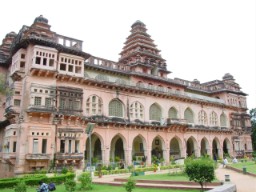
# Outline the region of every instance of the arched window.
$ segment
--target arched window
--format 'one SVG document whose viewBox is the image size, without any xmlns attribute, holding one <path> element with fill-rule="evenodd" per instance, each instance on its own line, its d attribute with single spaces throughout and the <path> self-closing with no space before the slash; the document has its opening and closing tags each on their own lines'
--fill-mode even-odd
<svg viewBox="0 0 256 192">
<path fill-rule="evenodd" d="M 132 103 L 130 106 L 129 113 L 130 111 L 130 118 L 135 119 L 143 119 L 144 109 L 143 105 L 140 103 L 136 101 L 137 102 Z"/>
<path fill-rule="evenodd" d="M 157 104 L 152 104 L 150 108 L 149 115 L 150 120 L 154 120 L 159 121 L 161 120 L 161 109 L 159 105 Z"/>
<path fill-rule="evenodd" d="M 189 108 L 187 108 L 184 113 L 184 118 L 186 119 L 188 123 L 194 123 L 194 118 L 193 111 Z"/>
<path fill-rule="evenodd" d="M 177 119 L 178 117 L 176 108 L 172 107 L 169 109 L 168 116 L 170 118 Z"/>
<path fill-rule="evenodd" d="M 218 124 L 218 119 L 217 115 L 213 110 L 210 115 L 210 125 L 217 126 Z"/>
<path fill-rule="evenodd" d="M 220 123 L 221 127 L 226 127 L 227 125 L 227 119 L 225 114 L 223 112 L 220 117 Z"/>
<path fill-rule="evenodd" d="M 207 125 L 207 116 L 205 111 L 203 110 L 201 110 L 198 114 L 198 123 L 202 125 Z"/>
<path fill-rule="evenodd" d="M 101 115 L 102 113 L 102 109 L 103 103 L 101 98 L 95 95 L 93 95 L 89 97 L 86 102 L 86 115 Z"/>
<path fill-rule="evenodd" d="M 124 115 L 123 105 L 119 100 L 115 99 L 113 100 L 109 103 L 109 116 L 123 117 Z"/>
</svg>

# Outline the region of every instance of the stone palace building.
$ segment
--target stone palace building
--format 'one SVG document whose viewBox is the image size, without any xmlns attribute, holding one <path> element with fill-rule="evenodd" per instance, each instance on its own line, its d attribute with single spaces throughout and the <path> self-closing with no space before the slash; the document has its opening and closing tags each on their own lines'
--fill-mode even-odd
<svg viewBox="0 0 256 192">
<path fill-rule="evenodd" d="M 131 164 L 134 160 L 139 161 L 144 160 L 147 165 L 152 164 L 152 157 L 155 156 L 165 163 L 169 163 L 171 159 L 181 159 L 193 155 L 197 157 L 204 155 L 215 156 L 222 159 L 224 155 L 241 157 L 252 153 L 250 117 L 247 113 L 246 96 L 231 74 L 225 74 L 222 79 L 201 83 L 196 79 L 192 81 L 176 78 L 172 79 L 167 77 L 170 72 L 167 68 L 166 60 L 161 57 L 160 52 L 151 37 L 147 32 L 146 25 L 140 21 L 136 21 L 131 27 L 131 32 L 124 44 L 117 62 L 91 55 L 82 51 L 82 41 L 77 39 L 64 36 L 52 31 L 47 19 L 39 15 L 30 26 L 23 26 L 18 33 L 11 32 L 6 35 L 0 46 L 0 68 L 2 80 L 6 80 L 7 91 L 1 98 L 0 147 L 0 178 L 49 168 L 53 161 L 57 167 L 72 165 L 77 169 L 83 169 L 89 161 L 90 151 L 92 159 L 105 165 L 117 159 L 122 160 L 126 166 Z"/>
</svg>

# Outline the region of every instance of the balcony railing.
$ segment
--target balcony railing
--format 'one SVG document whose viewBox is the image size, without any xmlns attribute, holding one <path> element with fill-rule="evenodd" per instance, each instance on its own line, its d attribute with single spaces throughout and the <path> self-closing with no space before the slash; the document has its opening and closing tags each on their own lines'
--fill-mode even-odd
<svg viewBox="0 0 256 192">
<path fill-rule="evenodd" d="M 50 158 L 50 154 L 43 154 L 39 153 L 41 154 L 26 154 L 26 157 L 24 157 L 28 160 L 39 160 L 40 159 L 45 160 L 49 160 Z"/>
<path fill-rule="evenodd" d="M 57 153 L 56 156 L 56 160 L 82 160 L 84 156 L 83 153 Z"/>
<path fill-rule="evenodd" d="M 36 105 L 30 105 L 28 108 L 29 113 L 30 111 L 37 112 L 51 112 L 56 111 L 55 107 L 51 106 Z"/>
</svg>

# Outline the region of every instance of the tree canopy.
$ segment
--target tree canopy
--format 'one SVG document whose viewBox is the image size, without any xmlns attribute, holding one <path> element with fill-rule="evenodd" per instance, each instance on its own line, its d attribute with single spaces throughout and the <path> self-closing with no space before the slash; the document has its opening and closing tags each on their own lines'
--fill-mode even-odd
<svg viewBox="0 0 256 192">
<path fill-rule="evenodd" d="M 256 108 L 254 108 L 250 110 L 251 121 L 252 127 L 252 133 L 251 137 L 252 141 L 253 150 L 256 151 Z"/>
</svg>

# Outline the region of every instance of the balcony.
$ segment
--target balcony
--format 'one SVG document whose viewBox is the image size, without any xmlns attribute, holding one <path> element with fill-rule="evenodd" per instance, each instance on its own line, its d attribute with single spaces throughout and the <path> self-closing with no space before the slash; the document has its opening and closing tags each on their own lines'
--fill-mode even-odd
<svg viewBox="0 0 256 192">
<path fill-rule="evenodd" d="M 39 153 L 41 154 L 26 154 L 26 160 L 50 160 L 50 154 L 43 154 Z"/>
<path fill-rule="evenodd" d="M 55 111 L 56 111 L 55 107 L 51 106 L 34 105 L 30 105 L 28 108 L 28 112 L 42 112 L 51 113 Z"/>
<path fill-rule="evenodd" d="M 82 160 L 84 157 L 83 153 L 57 153 L 56 156 L 56 160 Z"/>
</svg>

